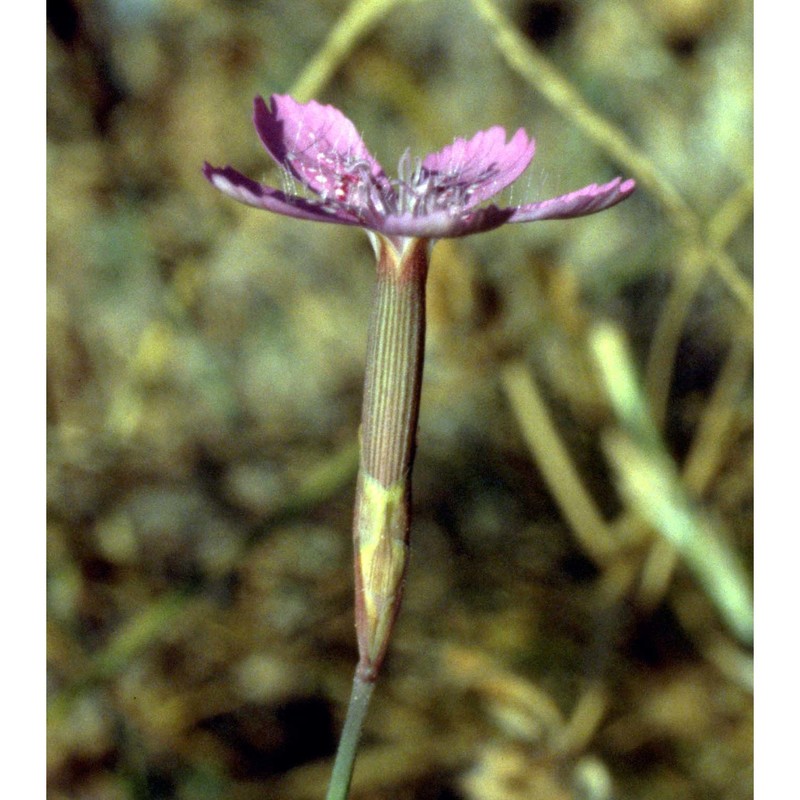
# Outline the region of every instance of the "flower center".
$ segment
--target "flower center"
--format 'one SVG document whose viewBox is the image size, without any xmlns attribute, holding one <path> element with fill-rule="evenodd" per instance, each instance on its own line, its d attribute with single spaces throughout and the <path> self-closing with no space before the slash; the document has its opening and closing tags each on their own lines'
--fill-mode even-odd
<svg viewBox="0 0 800 800">
<path fill-rule="evenodd" d="M 350 157 L 335 153 L 316 152 L 316 162 L 300 154 L 292 153 L 286 158 L 298 175 L 306 177 L 305 185 L 318 195 L 324 206 L 333 213 L 343 209 L 364 219 L 391 216 L 424 216 L 443 211 L 452 216 L 459 216 L 468 206 L 475 191 L 494 177 L 498 171 L 492 165 L 465 181 L 463 165 L 453 165 L 446 171 L 433 171 L 424 167 L 421 159 L 412 157 L 407 149 L 398 163 L 397 177 L 390 179 L 383 174 L 373 175 L 373 164 L 362 158 Z M 291 194 L 292 175 L 286 171 L 286 191 Z"/>
</svg>

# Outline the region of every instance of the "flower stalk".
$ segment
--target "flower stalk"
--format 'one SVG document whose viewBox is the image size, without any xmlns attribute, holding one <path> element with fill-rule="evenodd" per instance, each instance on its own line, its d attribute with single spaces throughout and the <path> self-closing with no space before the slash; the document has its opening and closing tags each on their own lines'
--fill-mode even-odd
<svg viewBox="0 0 800 800">
<path fill-rule="evenodd" d="M 393 626 L 400 608 L 407 561 L 411 511 L 411 477 L 415 450 L 424 357 L 425 317 L 425 285 L 427 277 L 429 241 L 422 239 L 394 240 L 373 233 L 372 238 L 378 259 L 377 279 L 369 328 L 360 439 L 360 460 L 353 522 L 356 627 L 359 657 L 348 710 L 325 800 L 344 800 L 348 796 L 358 742 L 374 685 L 386 654 Z"/>
<path fill-rule="evenodd" d="M 374 681 L 363 681 L 357 673 L 354 679 L 346 720 L 341 734 L 333 769 L 326 794 L 326 800 L 347 800 L 359 741 L 364 720 L 375 685 Z"/>
</svg>

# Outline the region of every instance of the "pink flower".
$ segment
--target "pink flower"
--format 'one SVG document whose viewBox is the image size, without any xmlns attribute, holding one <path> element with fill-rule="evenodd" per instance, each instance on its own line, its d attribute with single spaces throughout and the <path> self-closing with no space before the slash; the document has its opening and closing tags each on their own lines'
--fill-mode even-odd
<svg viewBox="0 0 800 800">
<path fill-rule="evenodd" d="M 217 168 L 204 164 L 204 175 L 218 190 L 243 203 L 295 218 L 363 227 L 400 243 L 403 238 L 433 239 L 462 236 L 493 229 L 507 223 L 576 217 L 598 212 L 619 203 L 634 191 L 635 181 L 617 178 L 603 185 L 593 184 L 559 197 L 508 208 L 482 204 L 515 181 L 527 167 L 534 155 L 534 141 L 520 128 L 507 143 L 505 128 L 496 126 L 477 133 L 469 140 L 459 138 L 441 150 L 413 161 L 408 151 L 400 159 L 396 178 L 389 178 L 365 145 L 352 122 L 334 107 L 312 101 L 302 105 L 287 95 L 272 95 L 271 110 L 260 96 L 254 100 L 254 122 L 262 143 L 287 176 L 287 187 L 295 182 L 305 189 L 307 196 L 266 186 L 243 175 L 231 167 Z"/>
</svg>

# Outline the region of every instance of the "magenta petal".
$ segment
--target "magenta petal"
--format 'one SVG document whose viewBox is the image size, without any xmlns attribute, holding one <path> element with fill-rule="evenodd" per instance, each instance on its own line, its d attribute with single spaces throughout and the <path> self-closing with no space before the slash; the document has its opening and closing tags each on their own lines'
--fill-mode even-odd
<svg viewBox="0 0 800 800">
<path fill-rule="evenodd" d="M 610 182 L 602 185 L 593 184 L 565 195 L 542 201 L 517 207 L 509 218 L 507 222 L 527 222 L 536 220 L 572 218 L 592 214 L 616 205 L 630 195 L 635 190 L 635 181 L 631 179 L 623 181 L 622 178 L 616 178 Z"/>
<path fill-rule="evenodd" d="M 315 192 L 326 197 L 334 194 L 344 175 L 359 169 L 366 170 L 374 176 L 383 175 L 382 167 L 371 155 L 352 122 L 336 108 L 312 101 L 302 105 L 287 95 L 271 95 L 271 110 L 260 96 L 254 100 L 254 120 L 257 131 L 266 149 L 279 165 L 289 170 L 296 179 Z"/>
<path fill-rule="evenodd" d="M 469 196 L 465 207 L 471 207 L 493 196 L 510 184 L 525 170 L 534 155 L 535 143 L 533 139 L 529 139 L 524 129 L 519 129 L 507 144 L 505 128 L 495 126 L 485 131 L 480 131 L 468 140 L 459 138 L 441 150 L 426 157 L 422 165 L 425 169 L 443 176 L 452 176 L 453 186 L 469 187 Z M 436 183 L 443 185 L 441 179 Z"/>
<path fill-rule="evenodd" d="M 536 143 L 520 128 L 508 142 L 505 129 L 497 125 L 474 135 L 471 139 L 457 138 L 451 145 L 414 162 L 408 152 L 400 160 L 397 179 L 389 179 L 365 146 L 354 125 L 338 109 L 312 101 L 302 104 L 285 95 L 272 95 L 269 108 L 260 96 L 254 100 L 254 121 L 262 143 L 281 168 L 318 197 L 313 199 L 262 185 L 231 168 L 203 167 L 206 178 L 222 192 L 243 203 L 296 218 L 358 226 L 393 237 L 416 237 L 433 239 L 462 236 L 496 228 L 504 223 L 575 217 L 600 211 L 622 201 L 634 191 L 635 182 L 618 178 L 602 186 L 594 184 L 566 195 L 527 205 L 505 208 L 480 205 L 515 181 L 532 160 Z"/>
<path fill-rule="evenodd" d="M 362 221 L 342 209 L 330 210 L 318 203 L 290 195 L 259 183 L 243 175 L 231 167 L 216 168 L 206 163 L 203 169 L 204 176 L 219 190 L 233 199 L 248 205 L 299 219 L 351 225 L 362 225 Z"/>
<path fill-rule="evenodd" d="M 459 237 L 494 229 L 504 224 L 514 209 L 501 209 L 492 205 L 463 214 L 455 216 L 446 211 L 439 211 L 420 216 L 411 214 L 393 215 L 387 217 L 374 226 L 369 227 L 387 236 L 435 239 Z"/>
</svg>

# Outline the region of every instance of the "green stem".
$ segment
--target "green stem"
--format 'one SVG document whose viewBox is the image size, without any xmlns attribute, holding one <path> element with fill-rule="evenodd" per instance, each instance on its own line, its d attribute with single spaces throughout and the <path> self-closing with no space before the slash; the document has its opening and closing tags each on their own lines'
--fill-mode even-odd
<svg viewBox="0 0 800 800">
<path fill-rule="evenodd" d="M 348 797 L 357 749 L 364 721 L 375 683 L 362 680 L 357 673 L 354 681 L 344 727 L 341 736 L 327 793 L 326 800 L 344 800 Z"/>
<path fill-rule="evenodd" d="M 373 688 L 387 650 L 394 622 L 400 608 L 407 557 L 410 522 L 410 488 L 415 446 L 424 354 L 425 312 L 425 284 L 427 275 L 429 242 L 417 239 L 399 240 L 375 235 L 373 240 L 378 258 L 377 281 L 369 330 L 360 444 L 360 459 L 353 527 L 355 586 L 355 612 L 359 657 L 350 702 L 328 790 L 327 800 L 347 800 L 359 738 Z"/>
</svg>

